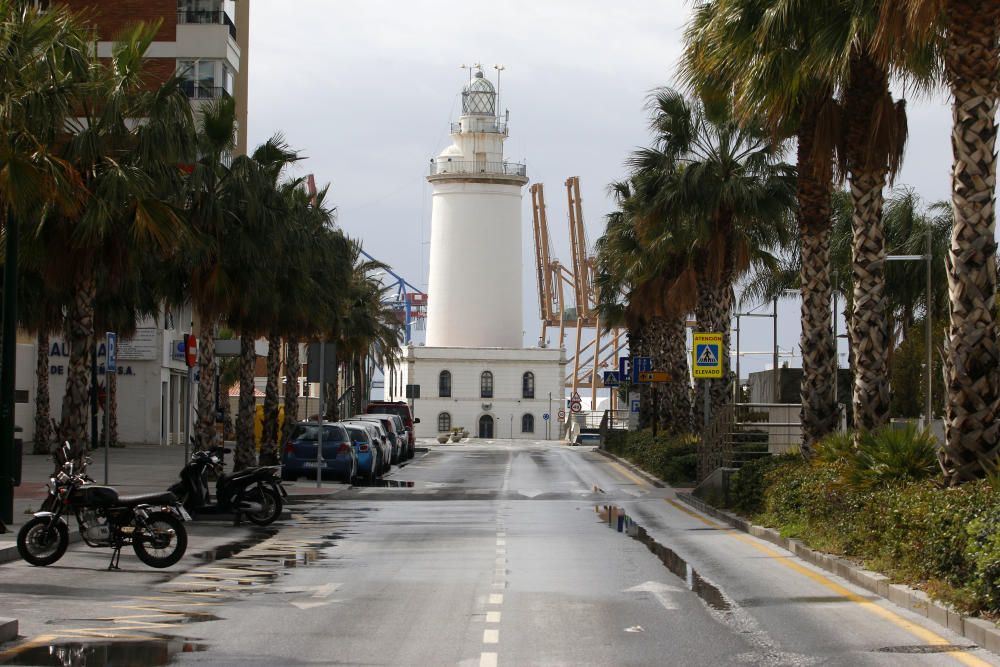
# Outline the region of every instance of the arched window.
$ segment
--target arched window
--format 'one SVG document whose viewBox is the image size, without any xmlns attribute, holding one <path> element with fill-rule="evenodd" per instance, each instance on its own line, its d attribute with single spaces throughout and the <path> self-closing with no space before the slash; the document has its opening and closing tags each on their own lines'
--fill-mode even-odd
<svg viewBox="0 0 1000 667">
<path fill-rule="evenodd" d="M 531 414 L 523 414 L 521 422 L 521 427 L 522 433 L 534 433 L 534 416 Z"/>
<path fill-rule="evenodd" d="M 522 398 L 531 399 L 535 398 L 535 381 L 534 374 L 530 371 L 524 373 L 522 379 Z"/>
<path fill-rule="evenodd" d="M 451 397 L 452 385 L 452 377 L 450 371 L 444 370 L 439 373 L 439 397 Z"/>
<path fill-rule="evenodd" d="M 441 412 L 438 416 L 438 432 L 449 432 L 451 429 L 451 417 L 450 413 L 446 412 Z"/>
<path fill-rule="evenodd" d="M 484 371 L 481 375 L 481 398 L 492 398 L 494 389 L 492 372 L 488 371 Z"/>
</svg>

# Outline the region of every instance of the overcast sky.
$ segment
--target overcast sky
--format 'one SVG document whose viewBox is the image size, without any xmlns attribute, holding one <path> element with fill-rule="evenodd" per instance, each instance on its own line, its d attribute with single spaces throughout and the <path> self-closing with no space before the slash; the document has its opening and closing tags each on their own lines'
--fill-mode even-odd
<svg viewBox="0 0 1000 667">
<path fill-rule="evenodd" d="M 585 217 L 591 243 L 601 234 L 604 215 L 612 209 L 605 185 L 626 175 L 622 164 L 630 150 L 648 142 L 644 102 L 650 89 L 672 83 L 690 3 L 680 0 L 538 0 L 495 3 L 428 0 L 253 0 L 251 17 L 249 139 L 252 147 L 279 131 L 308 158 L 299 170 L 332 185 L 330 200 L 338 207 L 338 222 L 348 234 L 363 241 L 365 249 L 425 291 L 431 192 L 425 178 L 429 160 L 450 143 L 447 124 L 460 114 L 460 92 L 469 75 L 459 67 L 481 61 L 494 79 L 493 65 L 502 63 L 501 105 L 511 113 L 507 159 L 526 162 L 531 182 L 544 182 L 555 256 L 569 262 L 564 183 L 567 176 L 580 176 Z M 909 107 L 910 143 L 900 183 L 911 184 L 928 202 L 948 197 L 950 109 L 943 93 L 935 99 L 912 102 Z M 539 329 L 531 237 L 530 198 L 526 187 L 522 220 L 526 344 L 536 343 Z M 780 308 L 779 346 L 787 352 L 798 348 L 798 305 L 791 301 Z M 743 349 L 771 349 L 771 321 L 754 320 L 744 328 Z M 763 368 L 769 358 L 744 358 L 744 368 Z"/>
</svg>

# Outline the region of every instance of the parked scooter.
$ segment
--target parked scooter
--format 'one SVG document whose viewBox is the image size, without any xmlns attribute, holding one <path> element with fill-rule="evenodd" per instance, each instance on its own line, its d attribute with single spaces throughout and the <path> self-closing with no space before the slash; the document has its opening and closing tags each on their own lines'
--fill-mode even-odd
<svg viewBox="0 0 1000 667">
<path fill-rule="evenodd" d="M 225 453 L 231 453 L 229 448 L 215 447 L 205 451 L 194 451 L 189 461 L 180 474 L 180 481 L 170 487 L 170 491 L 179 497 L 187 510 L 196 516 L 200 514 L 234 514 L 234 526 L 239 524 L 243 515 L 252 523 L 263 526 L 270 524 L 280 516 L 283 504 L 282 498 L 288 495 L 281 483 L 280 466 L 270 466 L 250 468 L 229 475 L 223 474 Z M 208 477 L 210 471 L 217 475 L 214 501 L 211 495 Z"/>
<path fill-rule="evenodd" d="M 87 460 L 74 459 L 68 442 L 57 452 L 57 463 L 61 460 L 61 468 L 50 478 L 47 511 L 40 511 L 22 527 L 17 536 L 17 547 L 22 559 L 35 566 L 46 566 L 56 562 L 64 555 L 69 543 L 69 531 L 65 514 L 75 515 L 81 537 L 89 547 L 110 547 L 114 550 L 108 570 L 118 570 L 121 549 L 130 543 L 139 559 L 151 567 L 166 568 L 178 562 L 187 550 L 187 534 L 183 522 L 191 518 L 171 492 L 128 497 L 119 495 L 114 488 L 95 484 L 85 474 Z"/>
</svg>

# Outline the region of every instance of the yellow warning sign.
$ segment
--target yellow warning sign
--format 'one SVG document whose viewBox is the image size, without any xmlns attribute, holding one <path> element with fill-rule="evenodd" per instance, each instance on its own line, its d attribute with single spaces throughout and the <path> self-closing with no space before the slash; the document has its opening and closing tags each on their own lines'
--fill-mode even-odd
<svg viewBox="0 0 1000 667">
<path fill-rule="evenodd" d="M 714 378 L 723 378 L 723 333 L 694 333 L 692 351 L 692 374 L 695 379 Z"/>
</svg>

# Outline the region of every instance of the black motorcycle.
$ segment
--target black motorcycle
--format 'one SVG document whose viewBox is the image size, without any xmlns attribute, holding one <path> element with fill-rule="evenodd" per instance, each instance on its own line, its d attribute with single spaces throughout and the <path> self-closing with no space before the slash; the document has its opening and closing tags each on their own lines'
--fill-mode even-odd
<svg viewBox="0 0 1000 667">
<path fill-rule="evenodd" d="M 49 480 L 49 495 L 44 506 L 49 509 L 37 513 L 20 530 L 17 537 L 17 546 L 20 556 L 31 565 L 45 566 L 55 563 L 64 555 L 69 543 L 69 530 L 65 516 L 70 513 L 75 516 L 82 539 L 90 547 L 110 547 L 114 550 L 108 570 L 119 570 L 120 551 L 124 546 L 131 544 L 138 558 L 150 567 L 163 568 L 172 566 L 183 557 L 187 546 L 187 534 L 183 522 L 191 518 L 172 493 L 164 493 L 134 496 L 120 496 L 114 488 L 95 484 L 86 475 L 86 459 L 73 458 L 68 443 L 60 450 L 62 465 Z"/>
<path fill-rule="evenodd" d="M 275 521 L 281 514 L 284 498 L 288 495 L 281 483 L 280 466 L 269 466 L 250 468 L 231 474 L 223 474 L 225 453 L 230 453 L 230 448 L 214 447 L 208 450 L 193 451 L 189 461 L 180 474 L 180 480 L 168 490 L 176 495 L 191 514 L 234 514 L 234 524 L 239 525 L 242 515 L 255 525 L 267 525 Z M 217 477 L 214 501 L 210 489 L 209 480 L 210 472 Z"/>
</svg>

